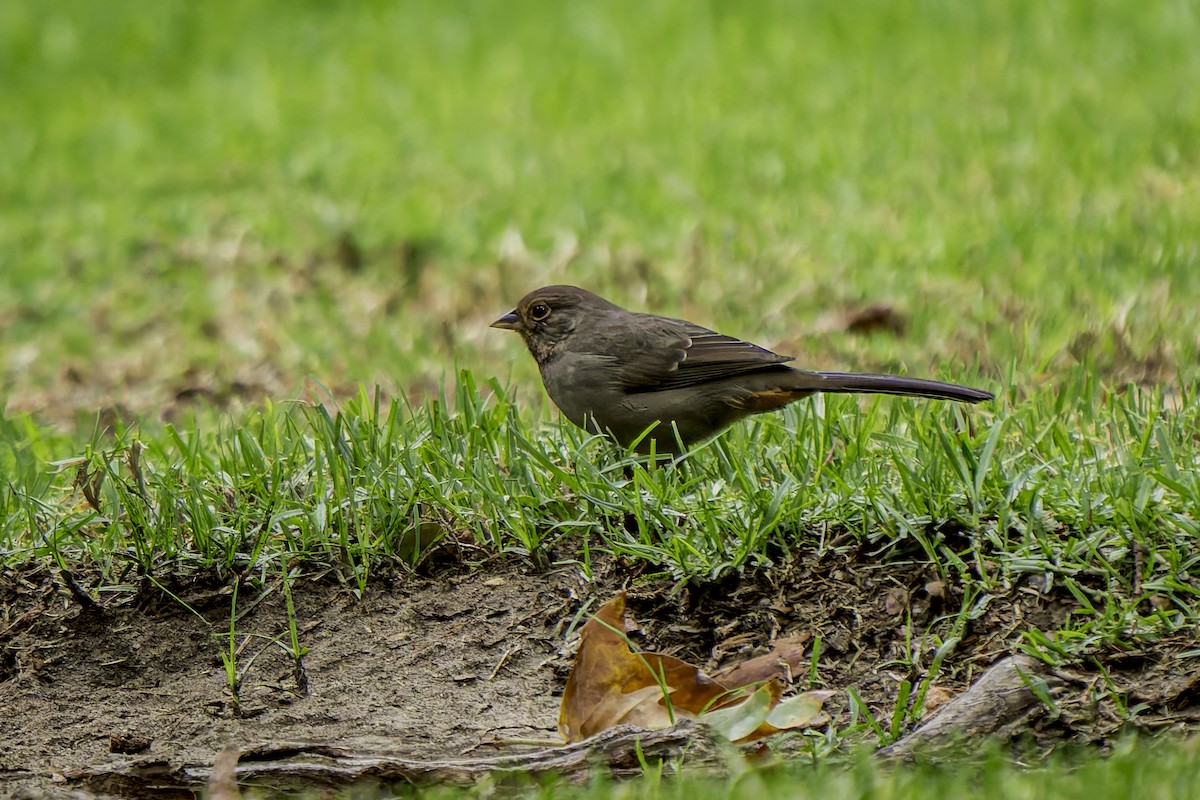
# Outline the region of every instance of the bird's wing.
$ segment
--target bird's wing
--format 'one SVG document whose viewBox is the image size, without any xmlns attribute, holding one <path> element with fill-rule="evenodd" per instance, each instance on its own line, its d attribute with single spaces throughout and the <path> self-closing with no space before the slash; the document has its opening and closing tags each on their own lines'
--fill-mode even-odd
<svg viewBox="0 0 1200 800">
<path fill-rule="evenodd" d="M 628 391 L 647 391 L 691 386 L 759 370 L 791 361 L 791 357 L 783 356 L 751 343 L 718 333 L 682 320 L 642 315 L 636 325 L 630 325 L 623 340 L 627 346 L 621 347 L 622 357 L 617 373 L 619 382 Z"/>
</svg>

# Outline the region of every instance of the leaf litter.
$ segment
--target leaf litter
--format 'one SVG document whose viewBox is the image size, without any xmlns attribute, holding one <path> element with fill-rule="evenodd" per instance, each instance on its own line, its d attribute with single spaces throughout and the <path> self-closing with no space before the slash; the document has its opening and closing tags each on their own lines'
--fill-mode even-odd
<svg viewBox="0 0 1200 800">
<path fill-rule="evenodd" d="M 781 703 L 784 687 L 778 673 L 793 665 L 768 656 L 726 671 L 725 682 L 717 681 L 692 664 L 663 653 L 631 650 L 625 620 L 626 596 L 623 591 L 605 605 L 582 627 L 579 649 L 565 688 L 559 715 L 559 730 L 566 742 L 576 742 L 625 723 L 648 729 L 661 729 L 675 724 L 680 718 L 699 718 L 736 745 L 785 731 L 821 725 L 829 721 L 821 705 L 835 693 L 831 691 L 806 692 Z"/>
</svg>

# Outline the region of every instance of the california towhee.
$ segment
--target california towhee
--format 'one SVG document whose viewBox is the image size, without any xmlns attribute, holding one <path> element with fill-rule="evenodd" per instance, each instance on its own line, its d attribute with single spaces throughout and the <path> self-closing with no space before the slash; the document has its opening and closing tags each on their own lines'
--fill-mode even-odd
<svg viewBox="0 0 1200 800">
<path fill-rule="evenodd" d="M 992 393 L 953 384 L 898 376 L 804 371 L 785 365 L 791 358 L 686 321 L 627 311 L 588 291 L 572 286 L 548 286 L 528 293 L 514 309 L 494 322 L 493 327 L 519 332 L 538 365 L 547 393 L 571 422 L 590 431 L 608 433 L 626 448 L 636 441 L 639 452 L 649 452 L 652 441 L 656 453 L 676 454 L 748 415 L 771 411 L 816 392 L 878 393 L 975 402 L 993 399 Z"/>
</svg>

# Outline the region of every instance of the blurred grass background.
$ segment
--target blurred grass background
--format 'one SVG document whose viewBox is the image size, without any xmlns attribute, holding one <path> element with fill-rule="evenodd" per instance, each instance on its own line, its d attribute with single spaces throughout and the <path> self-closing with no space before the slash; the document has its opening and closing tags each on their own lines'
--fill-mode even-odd
<svg viewBox="0 0 1200 800">
<path fill-rule="evenodd" d="M 891 3 L 523 2 L 86 2 L 5 2 L 0 15 L 0 365 L 6 411 L 91 427 L 101 409 L 133 418 L 289 395 L 309 379 L 347 395 L 361 383 L 418 398 L 439 390 L 455 366 L 518 383 L 526 407 L 542 401 L 534 370 L 514 338 L 485 327 L 528 289 L 549 282 L 580 283 L 631 307 L 681 315 L 795 354 L 811 367 L 906 370 L 972 381 L 977 362 L 987 385 L 1021 395 L 1030 385 L 1061 380 L 1081 362 L 1112 383 L 1172 381 L 1197 361 L 1200 242 L 1198 7 L 1182 0 L 975 4 L 930 0 Z M 906 335 L 853 335 L 844 319 L 877 303 L 893 307 Z"/>
</svg>

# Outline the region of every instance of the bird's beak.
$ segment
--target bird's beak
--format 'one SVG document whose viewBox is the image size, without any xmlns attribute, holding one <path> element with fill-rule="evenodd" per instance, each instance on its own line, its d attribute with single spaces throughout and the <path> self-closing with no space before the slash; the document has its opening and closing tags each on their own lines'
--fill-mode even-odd
<svg viewBox="0 0 1200 800">
<path fill-rule="evenodd" d="M 516 331 L 520 330 L 520 318 L 514 309 L 493 322 L 490 327 Z"/>
</svg>

